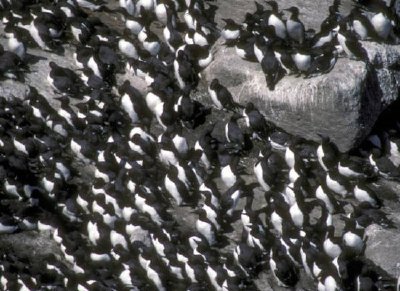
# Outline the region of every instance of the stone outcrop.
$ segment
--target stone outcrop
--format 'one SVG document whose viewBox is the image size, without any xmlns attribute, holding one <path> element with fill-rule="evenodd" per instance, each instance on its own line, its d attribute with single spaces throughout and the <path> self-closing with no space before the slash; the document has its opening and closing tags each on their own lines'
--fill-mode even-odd
<svg viewBox="0 0 400 291">
<path fill-rule="evenodd" d="M 268 90 L 264 75 L 259 64 L 243 60 L 235 53 L 235 49 L 223 46 L 223 40 L 218 40 L 215 46 L 214 60 L 204 72 L 205 79 L 208 83 L 214 78 L 218 78 L 232 93 L 237 102 L 244 104 L 248 101 L 252 101 L 263 111 L 267 118 L 289 132 L 310 139 L 319 140 L 317 133 L 329 135 L 342 151 L 347 151 L 363 139 L 368 134 L 380 113 L 393 101 L 399 96 L 397 88 L 400 80 L 400 73 L 397 68 L 397 60 L 400 56 L 400 47 L 398 46 L 366 42 L 362 43 L 368 54 L 371 63 L 369 67 L 363 62 L 340 57 L 334 68 L 330 73 L 306 79 L 302 77 L 286 76 L 277 84 L 274 91 Z M 314 11 L 327 11 L 327 6 L 331 4 L 324 1 L 316 3 L 312 1 L 300 5 L 301 18 L 307 27 L 318 31 L 319 24 L 327 16 Z M 254 4 L 246 1 L 233 1 L 229 9 L 224 1 L 220 6 L 222 16 L 216 20 L 229 17 L 242 22 L 245 13 L 255 11 Z M 283 8 L 295 5 L 299 1 L 286 1 L 279 5 Z M 351 7 L 348 2 L 344 1 L 342 8 L 346 12 Z"/>
<path fill-rule="evenodd" d="M 377 183 L 379 186 L 379 197 L 384 201 L 384 205 L 381 210 L 388 214 L 388 218 L 391 219 L 394 224 L 395 228 L 388 228 L 386 229 L 376 224 L 372 224 L 366 228 L 367 244 L 366 243 L 365 257 L 373 262 L 377 266 L 387 272 L 387 274 L 396 278 L 400 275 L 400 248 L 398 243 L 400 239 L 399 227 L 400 225 L 400 205 L 399 201 L 400 195 L 400 184 L 396 181 L 381 180 Z"/>
<path fill-rule="evenodd" d="M 24 74 L 24 82 L 20 82 L 10 79 L 5 80 L 1 82 L 0 91 L 0 96 L 8 98 L 12 97 L 23 98 L 28 90 L 29 86 L 34 86 L 41 95 L 42 93 L 52 105 L 56 106 L 60 103 L 53 98 L 57 96 L 47 79 L 47 77 L 50 71 L 49 62 L 56 62 L 58 65 L 75 70 L 77 69 L 73 57 L 73 52 L 72 47 L 64 46 L 65 51 L 62 56 L 56 54 L 43 51 L 39 49 L 28 49 L 28 55 L 26 59 L 29 64 L 29 71 Z M 2 40 L 0 43 L 5 46 L 6 40 Z"/>
<path fill-rule="evenodd" d="M 390 275 L 397 278 L 398 274 L 400 265 L 400 255 L 399 248 L 397 243 L 400 239 L 400 235 L 397 229 L 392 230 L 384 229 L 375 224 L 373 224 L 367 228 L 367 232 L 366 233 L 368 237 L 367 245 L 365 255 L 368 259 L 372 260 L 376 265 L 380 267 Z"/>
</svg>

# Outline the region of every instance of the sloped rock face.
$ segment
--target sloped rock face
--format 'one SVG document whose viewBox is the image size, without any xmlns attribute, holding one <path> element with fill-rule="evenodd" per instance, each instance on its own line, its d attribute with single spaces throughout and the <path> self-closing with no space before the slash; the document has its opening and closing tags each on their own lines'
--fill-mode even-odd
<svg viewBox="0 0 400 291">
<path fill-rule="evenodd" d="M 265 114 L 267 118 L 289 132 L 310 139 L 319 140 L 318 133 L 330 136 L 342 151 L 346 151 L 356 145 L 367 135 L 380 113 L 393 101 L 397 99 L 400 74 L 395 68 L 400 54 L 399 46 L 390 45 L 367 42 L 362 43 L 368 54 L 371 63 L 369 67 L 363 62 L 342 58 L 338 60 L 334 68 L 330 73 L 307 79 L 302 77 L 286 76 L 277 84 L 274 91 L 270 91 L 267 87 L 264 75 L 259 64 L 242 60 L 235 52 L 234 48 L 224 47 L 222 39 L 216 43 L 214 60 L 204 73 L 205 79 L 209 82 L 214 78 L 218 78 L 222 84 L 228 87 L 237 102 L 244 104 L 248 101 L 255 103 Z M 305 24 L 307 28 L 318 29 L 318 25 L 326 16 L 317 14 L 314 18 L 313 11 L 321 10 L 313 5 L 306 4 L 302 11 Z M 237 0 L 230 8 L 221 9 L 222 13 L 242 21 L 245 13 L 254 11 L 253 5 L 246 4 L 240 5 Z M 288 1 L 280 6 L 284 7 L 294 5 L 296 1 Z M 243 8 L 239 11 L 234 10 L 239 7 Z M 346 2 L 342 8 L 346 9 Z M 242 20 L 238 15 L 240 11 Z"/>
<path fill-rule="evenodd" d="M 386 230 L 374 224 L 367 228 L 368 241 L 365 256 L 373 261 L 377 265 L 379 266 L 392 276 L 396 277 L 398 275 L 400 258 L 400 253 L 397 251 L 399 250 L 396 242 L 400 241 L 400 235 L 397 230 Z"/>
<path fill-rule="evenodd" d="M 366 228 L 367 244 L 366 243 L 365 257 L 373 261 L 375 265 L 381 268 L 391 276 L 398 277 L 400 269 L 400 248 L 398 243 L 400 239 L 399 227 L 400 223 L 400 204 L 399 200 L 400 196 L 400 184 L 396 181 L 381 180 L 378 183 L 380 191 L 379 192 L 379 197 L 385 200 L 383 210 L 393 222 L 396 228 L 390 228 L 386 229 L 376 224 L 372 224 Z"/>
<path fill-rule="evenodd" d="M 50 71 L 49 62 L 53 61 L 61 66 L 72 69 L 77 69 L 73 57 L 73 52 L 72 47 L 66 45 L 64 54 L 61 56 L 56 54 L 45 52 L 39 49 L 28 49 L 29 54 L 28 59 L 35 59 L 34 63 L 29 65 L 29 71 L 24 76 L 25 82 L 19 82 L 9 79 L 1 82 L 0 91 L 0 96 L 8 98 L 14 97 L 23 98 L 28 90 L 30 85 L 36 87 L 39 93 L 44 95 L 52 105 L 57 107 L 59 103 L 53 98 L 57 96 L 47 79 L 47 77 Z M 0 41 L 1 45 L 6 45 L 7 40 Z M 4 27 L 0 26 L 1 31 L 2 33 Z"/>
</svg>

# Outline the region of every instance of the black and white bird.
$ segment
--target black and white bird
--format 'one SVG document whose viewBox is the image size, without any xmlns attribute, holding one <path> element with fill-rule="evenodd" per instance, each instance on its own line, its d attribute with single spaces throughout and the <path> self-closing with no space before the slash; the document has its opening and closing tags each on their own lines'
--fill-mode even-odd
<svg viewBox="0 0 400 291">
<path fill-rule="evenodd" d="M 80 78 L 75 73 L 75 72 L 70 69 L 59 66 L 54 62 L 49 62 L 50 70 L 49 74 L 47 78 L 50 84 L 57 90 L 62 93 L 68 94 L 72 97 L 80 99 L 82 98 L 79 93 L 81 93 L 82 88 L 82 82 Z"/>
<path fill-rule="evenodd" d="M 324 203 L 326 208 L 330 214 L 338 213 L 339 212 L 343 212 L 342 206 L 340 202 L 335 198 L 334 193 L 331 189 L 326 186 L 326 182 L 322 179 L 321 178 L 320 185 L 316 188 L 315 193 L 316 198 L 320 200 Z"/>
<path fill-rule="evenodd" d="M 393 223 L 382 210 L 372 206 L 369 202 L 362 202 L 357 205 L 352 204 L 353 211 L 350 215 L 350 217 L 356 220 L 357 224 L 365 228 L 374 223 L 379 225 L 385 228 L 391 228 L 395 227 Z"/>
<path fill-rule="evenodd" d="M 0 233 L 3 234 L 10 234 L 15 232 L 19 229 L 17 220 L 14 217 L 6 215 L 2 215 L 0 218 Z"/>
<path fill-rule="evenodd" d="M 275 1 L 265 1 L 271 6 L 272 10 L 268 17 L 268 25 L 273 26 L 275 29 L 276 36 L 284 40 L 286 39 L 287 35 L 287 31 L 286 26 L 281 16 L 282 14 L 283 13 L 279 12 L 278 5 Z"/>
<path fill-rule="evenodd" d="M 227 218 L 229 220 L 232 216 L 240 199 L 243 194 L 245 186 L 243 181 L 242 180 L 238 180 L 224 193 L 221 195 L 220 204 L 221 210 Z"/>
<path fill-rule="evenodd" d="M 146 126 L 150 123 L 152 118 L 151 113 L 145 101 L 140 92 L 136 88 L 132 86 L 127 79 L 119 88 L 118 90 L 121 97 L 120 101 L 122 109 L 127 113 L 132 123 L 140 123 Z"/>
<path fill-rule="evenodd" d="M 273 246 L 271 250 L 269 262 L 270 267 L 271 271 L 279 286 L 286 287 L 294 287 L 299 280 L 299 272 L 296 266 L 283 249 L 278 240 Z"/>
<path fill-rule="evenodd" d="M 206 116 L 210 113 L 211 109 L 206 107 L 201 102 L 192 99 L 189 95 L 184 93 L 178 99 L 174 107 L 175 111 L 181 120 L 183 124 L 186 128 L 192 129 L 196 128 L 205 122 Z"/>
<path fill-rule="evenodd" d="M 351 28 L 361 40 L 365 40 L 369 38 L 376 39 L 377 39 L 377 34 L 376 36 L 375 30 L 371 22 L 365 14 L 358 7 L 354 7 L 356 8 L 353 8 L 349 16 L 349 20 L 351 27 Z"/>
<path fill-rule="evenodd" d="M 206 210 L 200 208 L 197 212 L 199 215 L 195 225 L 198 232 L 200 234 L 205 238 L 210 246 L 214 245 L 217 241 L 217 239 L 216 235 L 217 230 L 213 222 L 208 218 Z"/>
<path fill-rule="evenodd" d="M 179 178 L 179 174 L 178 170 L 175 166 L 171 165 L 169 168 L 168 172 L 165 177 L 164 181 L 164 185 L 167 191 L 175 201 L 178 206 L 182 205 L 183 202 L 188 203 L 189 201 L 190 196 L 188 187 L 185 183 L 185 181 L 183 181 Z"/>
<path fill-rule="evenodd" d="M 134 15 L 136 11 L 135 1 L 131 0 L 119 0 L 119 4 L 121 8 L 122 8 L 130 15 Z"/>
<path fill-rule="evenodd" d="M 364 251 L 366 246 L 364 237 L 365 229 L 361 226 L 358 225 L 356 220 L 352 218 L 343 217 L 345 224 L 342 235 L 343 249 L 344 249 L 351 254 L 356 255 L 361 255 Z"/>
<path fill-rule="evenodd" d="M 354 186 L 353 193 L 355 198 L 360 202 L 365 202 L 369 203 L 372 207 L 378 208 L 381 206 L 382 202 L 378 197 L 376 193 L 371 186 L 361 181 Z"/>
<path fill-rule="evenodd" d="M 296 71 L 299 73 L 304 73 L 308 72 L 311 66 L 312 62 L 312 55 L 310 49 L 300 47 L 296 49 L 296 50 L 292 55 L 293 61 L 296 67 Z"/>
<path fill-rule="evenodd" d="M 253 168 L 255 174 L 258 182 L 265 191 L 269 191 L 273 187 L 278 186 L 278 187 L 286 181 L 286 176 L 287 168 L 284 160 L 279 154 L 267 149 L 260 152 L 256 162 Z"/>
<path fill-rule="evenodd" d="M 287 19 L 286 24 L 286 29 L 289 37 L 296 42 L 300 44 L 304 43 L 305 37 L 305 31 L 304 24 L 300 21 L 299 16 L 299 10 L 297 7 L 293 6 L 284 10 L 291 12 L 291 16 Z"/>
<path fill-rule="evenodd" d="M 226 19 L 228 18 L 222 20 L 225 22 L 225 26 L 221 32 L 221 34 L 226 41 L 227 46 L 228 45 L 233 44 L 236 39 L 238 39 L 241 33 L 242 27 L 242 25 L 238 24 L 231 19 Z"/>
<path fill-rule="evenodd" d="M 137 44 L 134 43 L 129 37 L 131 33 L 127 28 L 126 30 L 125 28 L 123 37 L 121 37 L 118 41 L 118 48 L 122 54 L 124 54 L 126 57 L 131 58 L 138 59 L 139 57 L 138 49 L 137 48 Z"/>
<path fill-rule="evenodd" d="M 382 40 L 387 41 L 390 36 L 391 36 L 393 28 L 393 21 L 390 17 L 391 13 L 386 5 L 386 3 L 382 3 L 378 2 L 375 6 L 372 10 L 373 14 L 374 14 L 370 20 L 371 23 L 376 33 Z"/>
<path fill-rule="evenodd" d="M 337 39 L 340 45 L 346 54 L 350 59 L 360 60 L 365 62 L 369 62 L 369 60 L 368 55 L 366 51 L 358 40 L 355 34 L 351 31 L 347 29 L 347 27 L 346 23 L 341 23 L 340 28 L 337 34 Z"/>
<path fill-rule="evenodd" d="M 237 150 L 239 151 L 244 149 L 245 147 L 245 136 L 242 130 L 239 126 L 237 122 L 238 119 L 243 118 L 243 116 L 237 113 L 234 113 L 231 117 L 229 121 L 225 124 L 225 136 L 227 143 L 226 148 L 228 148 L 231 150 Z"/>
<path fill-rule="evenodd" d="M 24 82 L 25 78 L 23 73 L 28 71 L 25 62 L 21 59 L 19 55 L 11 51 L 8 51 L 4 50 L 3 46 L 0 45 L 0 77 L 3 78 L 7 78 L 17 80 L 23 82 Z"/>
<path fill-rule="evenodd" d="M 346 154 L 342 154 L 337 167 L 340 174 L 351 179 L 359 179 L 372 178 L 374 175 L 374 170 L 372 165 L 368 161 L 368 160 L 363 158 Z"/>
<path fill-rule="evenodd" d="M 168 17 L 166 25 L 164 29 L 163 30 L 163 36 L 167 44 L 171 51 L 171 52 L 175 53 L 177 49 L 183 45 L 183 41 L 182 37 L 179 32 L 175 26 L 171 16 L 168 14 L 170 14 L 167 10 Z"/>
<path fill-rule="evenodd" d="M 329 73 L 334 67 L 337 61 L 338 57 L 339 54 L 337 49 L 330 45 L 327 45 L 327 46 L 320 49 L 319 50 L 315 49 L 318 54 L 312 58 L 312 60 L 309 68 L 307 72 L 306 73 L 306 77 L 311 77 L 315 76 Z"/>
<path fill-rule="evenodd" d="M 336 166 L 340 155 L 339 151 L 336 145 L 331 141 L 329 137 L 321 135 L 321 144 L 318 146 L 317 151 L 317 155 L 318 161 L 322 168 L 326 171 Z"/>
<path fill-rule="evenodd" d="M 274 52 L 271 46 L 269 45 L 268 45 L 263 48 L 262 55 L 261 66 L 265 76 L 268 89 L 272 91 L 275 89 L 275 85 L 283 78 L 285 74 L 285 70 L 282 67 L 279 61 L 276 57 Z"/>
<path fill-rule="evenodd" d="M 251 129 L 253 133 L 253 137 L 255 137 L 261 140 L 262 140 L 266 139 L 268 135 L 272 128 L 265 118 L 260 112 L 254 105 L 252 102 L 247 102 L 247 103 L 243 111 L 243 115 L 245 119 L 247 127 Z"/>
<path fill-rule="evenodd" d="M 228 89 L 221 84 L 220 83 L 218 79 L 213 79 L 210 84 L 208 88 L 208 91 L 210 95 L 212 101 L 214 105 L 217 109 L 224 110 L 228 110 L 235 111 L 238 105 L 234 102 L 232 94 L 230 93 Z"/>
<path fill-rule="evenodd" d="M 323 242 L 323 249 L 327 255 L 333 259 L 337 257 L 341 254 L 342 250 L 341 245 L 342 242 L 341 237 L 336 237 L 335 234 L 335 230 L 334 226 L 328 226 L 326 234 L 325 239 Z"/>
<path fill-rule="evenodd" d="M 15 53 L 22 61 L 25 57 L 27 49 L 23 39 L 20 37 L 21 33 L 16 26 L 6 26 L 5 28 L 5 32 L 8 39 L 7 43 L 8 51 Z"/>
<path fill-rule="evenodd" d="M 238 56 L 245 60 L 253 62 L 257 61 L 257 59 L 254 53 L 254 46 L 255 38 L 250 32 L 246 31 L 241 34 L 241 35 L 235 42 L 235 50 Z"/>
<path fill-rule="evenodd" d="M 336 170 L 332 170 L 328 172 L 327 171 L 325 181 L 328 188 L 335 193 L 341 196 L 342 198 L 346 198 L 351 192 L 351 183 Z"/>
<path fill-rule="evenodd" d="M 175 77 L 178 81 L 179 86 L 182 90 L 187 89 L 191 89 L 197 86 L 199 81 L 199 77 L 193 65 L 190 61 L 189 56 L 182 50 L 177 50 L 177 56 L 174 61 L 173 64 Z"/>
</svg>

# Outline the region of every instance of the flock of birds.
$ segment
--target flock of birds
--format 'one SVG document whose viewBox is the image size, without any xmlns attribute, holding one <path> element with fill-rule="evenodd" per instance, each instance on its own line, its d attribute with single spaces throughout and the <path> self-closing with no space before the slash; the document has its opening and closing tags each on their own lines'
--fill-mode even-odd
<svg viewBox="0 0 400 291">
<path fill-rule="evenodd" d="M 225 45 L 234 46 L 237 53 L 240 57 L 246 60 L 260 63 L 262 70 L 265 75 L 268 88 L 273 91 L 276 84 L 287 74 L 294 74 L 308 78 L 330 72 L 334 67 L 339 55 L 343 54 L 351 59 L 360 60 L 369 64 L 368 54 L 359 40 L 366 40 L 375 42 L 396 44 L 399 40 L 398 17 L 393 3 L 387 6 L 385 1 L 357 1 L 349 14 L 345 17 L 339 12 L 340 0 L 336 0 L 329 8 L 329 15 L 322 21 L 318 34 L 312 29 L 306 29 L 304 25 L 299 18 L 299 9 L 293 6 L 285 10 L 291 14 L 285 20 L 275 1 L 266 1 L 272 9 L 267 9 L 256 2 L 256 11 L 252 13 L 246 13 L 244 23 L 236 23 L 231 19 L 222 19 L 227 23 L 221 34 L 226 40 Z"/>
<path fill-rule="evenodd" d="M 381 209 L 382 201 L 374 184 L 379 177 L 398 180 L 400 176 L 400 120 L 395 120 L 384 129 L 375 130 L 352 154 L 341 153 L 328 137 L 322 136 L 319 144 L 292 136 L 268 122 L 250 101 L 243 106 L 235 103 L 229 90 L 215 78 L 207 87 L 214 109 L 192 98 L 200 80 L 200 73 L 212 60 L 211 47 L 220 34 L 213 20 L 216 7 L 200 0 L 119 0 L 119 9 L 112 10 L 100 1 L 78 0 L 43 1 L 27 0 L 1 0 L 0 5 L 7 46 L 0 51 L 0 73 L 2 78 L 23 82 L 31 64 L 38 61 L 28 50 L 34 46 L 52 53 L 63 54 L 63 44 L 72 43 L 77 70 L 70 70 L 50 61 L 47 80 L 55 90 L 57 101 L 50 101 L 31 84 L 25 95 L 10 99 L 0 98 L 0 172 L 2 184 L 0 207 L 0 234 L 11 234 L 24 231 L 47 232 L 59 247 L 59 254 L 49 254 L 40 261 L 20 256 L 11 249 L 0 256 L 0 286 L 5 290 L 213 290 L 255 290 L 254 281 L 261 271 L 268 269 L 279 286 L 294 287 L 300 281 L 300 268 L 314 281 L 318 290 L 400 290 L 399 283 L 362 256 L 366 247 L 365 228 L 373 222 L 387 228 L 396 227 Z M 256 3 L 256 13 L 246 15 L 245 23 L 239 26 L 229 19 L 221 32 L 228 45 L 234 45 L 240 56 L 261 61 L 269 87 L 273 88 L 283 71 L 310 74 L 328 72 L 335 63 L 326 68 L 324 58 L 336 59 L 339 46 L 351 57 L 357 56 L 350 44 L 358 43 L 342 25 L 350 24 L 361 40 L 375 35 L 389 42 L 396 28 L 390 19 L 390 32 L 375 23 L 386 23 L 389 8 L 382 4 L 370 21 L 375 33 L 367 29 L 364 35 L 362 14 L 352 14 L 352 18 L 341 18 L 338 12 L 339 1 L 334 2 L 319 34 L 309 38 L 297 18 L 298 8 L 290 7 L 291 17 L 284 21 L 274 1 L 268 1 L 269 8 Z M 93 12 L 106 12 L 123 18 L 125 30 L 121 33 L 104 24 Z M 142 78 L 148 84 L 148 92 L 143 94 L 127 80 L 117 83 L 117 75 L 122 73 Z M 178 208 L 189 209 L 196 218 L 189 230 L 181 230 L 184 219 L 173 215 Z M 232 225 L 241 221 L 242 235 L 238 240 L 231 239 Z M 252 169 L 245 168 L 244 162 L 256 150 L 259 154 Z M 211 119 L 216 113 L 229 117 L 226 122 Z M 304 44 L 312 44 L 312 53 L 304 55 Z M 163 40 L 153 33 L 162 28 Z M 90 165 L 89 174 L 82 170 L 82 165 Z M 288 67 L 287 56 L 294 62 L 294 67 Z M 50 104 L 60 102 L 57 110 Z M 256 191 L 264 194 L 256 199 Z"/>
<path fill-rule="evenodd" d="M 244 23 L 236 23 L 231 19 L 222 19 L 227 23 L 221 34 L 225 38 L 227 46 L 234 46 L 237 53 L 240 57 L 246 60 L 259 63 L 265 75 L 268 88 L 273 91 L 276 84 L 287 74 L 294 74 L 308 78 L 330 72 L 334 67 L 339 55 L 343 54 L 351 59 L 360 60 L 369 64 L 368 54 L 359 40 L 367 40 L 382 43 L 398 43 L 399 32 L 398 27 L 399 20 L 393 5 L 387 6 L 384 1 L 358 1 L 347 16 L 343 16 L 340 12 L 340 0 L 336 0 L 329 8 L 329 14 L 322 22 L 317 33 L 312 29 L 306 29 L 299 17 L 299 9 L 295 6 L 285 9 L 289 14 L 286 20 L 275 1 L 266 1 L 272 9 L 268 9 L 257 3 L 255 13 L 246 13 Z"/>
</svg>

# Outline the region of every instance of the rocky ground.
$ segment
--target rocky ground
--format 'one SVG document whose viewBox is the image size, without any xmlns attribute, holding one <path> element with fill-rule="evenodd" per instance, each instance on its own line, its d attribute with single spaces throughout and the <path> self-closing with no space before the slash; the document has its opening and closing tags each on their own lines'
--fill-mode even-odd
<svg viewBox="0 0 400 291">
<path fill-rule="evenodd" d="M 265 112 L 271 121 L 284 120 L 278 125 L 293 133 L 300 134 L 314 126 L 312 122 L 318 123 L 324 119 L 326 123 L 305 138 L 315 138 L 315 133 L 329 123 L 334 123 L 331 118 L 340 113 L 349 117 L 334 128 L 327 128 L 343 145 L 342 149 L 350 149 L 356 139 L 360 141 L 372 127 L 381 112 L 397 96 L 387 96 L 393 94 L 392 83 L 386 85 L 387 93 L 378 100 L 379 106 L 368 118 L 368 124 L 359 121 L 361 106 L 356 99 L 352 105 L 332 111 L 337 103 L 326 105 L 329 101 L 314 100 L 315 96 L 325 93 L 342 80 L 339 76 L 351 66 L 356 72 L 357 78 L 361 75 L 360 89 L 354 89 L 353 84 L 348 84 L 348 91 L 361 91 L 353 95 L 363 99 L 365 95 L 364 77 L 367 73 L 359 62 L 341 59 L 331 76 L 324 76 L 311 80 L 289 78 L 286 82 L 282 82 L 275 95 L 267 101 L 263 99 L 258 103 L 265 102 L 260 109 L 271 108 Z M 400 261 L 399 233 L 400 221 L 400 182 L 380 178 L 374 185 L 380 197 L 384 202 L 382 209 L 394 223 L 395 229 L 385 229 L 375 224 L 368 227 L 366 233 L 368 238 L 365 256 L 391 278 L 397 278 Z M 255 89 L 246 82 L 262 79 L 261 84 L 264 80 L 258 68 L 235 57 L 231 50 L 224 47 L 219 40 L 215 48 L 215 60 L 206 71 L 194 97 L 211 107 L 211 103 L 207 90 L 207 82 L 215 76 L 223 80 L 239 102 L 250 100 L 255 92 L 265 91 L 264 87 Z M 56 108 L 59 104 L 53 99 L 56 95 L 50 85 L 45 81 L 49 71 L 48 62 L 52 60 L 65 67 L 76 69 L 72 56 L 72 47 L 65 45 L 65 52 L 62 56 L 33 49 L 29 50 L 29 53 L 42 59 L 31 67 L 31 72 L 26 75 L 24 84 L 11 80 L 0 81 L 0 96 L 23 98 L 29 85 L 35 86 Z M 58 246 L 50 237 L 49 233 L 33 231 L 0 236 L 0 252 L 8 252 L 12 250 L 22 258 L 28 258 L 32 261 L 40 261 L 48 254 L 55 254 L 61 258 L 61 253 Z M 249 1 L 228 1 L 219 0 L 215 3 L 220 9 L 216 17 L 217 23 L 221 24 L 221 19 L 228 16 L 238 21 L 245 11 L 254 11 L 253 3 Z M 184 131 L 190 145 L 194 145 L 204 128 L 209 124 L 217 123 L 215 131 L 216 135 L 223 135 L 223 127 L 230 117 L 229 113 L 212 109 L 212 113 L 207 119 L 206 123 L 193 131 Z M 325 15 L 318 13 L 318 17 L 310 17 L 317 11 L 327 11 L 328 1 L 310 1 L 302 10 L 302 17 L 310 19 L 308 25 L 315 30 Z M 189 207 L 174 207 L 170 212 L 178 221 L 181 231 L 193 230 L 197 217 Z M 243 177 L 247 184 L 254 182 L 253 168 L 259 149 L 263 146 L 263 142 L 256 141 L 251 151 L 240 162 L 247 171 Z M 260 273 L 254 284 L 259 290 L 286 290 L 277 285 L 270 272 L 266 269 Z M 233 225 L 233 231 L 227 235 L 232 244 L 228 244 L 222 252 L 229 252 L 240 238 L 242 231 L 240 220 Z M 315 290 L 315 283 L 302 272 L 301 280 L 294 290 Z M 103 21 L 120 30 L 121 22 L 118 16 L 104 13 L 99 13 Z M 118 79 L 119 84 L 128 77 L 135 86 L 145 91 L 146 87 L 142 80 L 121 74 Z M 93 170 L 90 165 L 77 161 L 77 166 L 85 177 L 92 178 Z M 254 205 L 262 206 L 265 201 L 263 192 L 259 186 L 254 192 Z M 283 95 L 293 98 L 284 104 L 274 102 Z M 392 46 L 389 54 L 394 60 L 398 55 L 398 47 Z M 282 2 L 282 8 L 298 4 L 298 0 Z M 342 226 L 342 222 L 335 216 L 335 225 L 339 230 Z M 310 103 L 324 102 L 323 107 L 313 107 Z M 307 119 L 303 112 L 314 114 L 315 119 Z M 325 91 L 312 87 L 322 83 Z M 242 209 L 245 202 L 243 198 L 236 209 Z M 303 88 L 293 88 L 291 82 L 295 82 Z M 157 126 L 153 130 L 155 134 L 161 131 Z M 318 109 L 325 108 L 326 112 L 314 112 Z M 380 118 L 384 120 L 386 116 L 384 111 Z M 224 190 L 222 184 L 218 183 L 220 190 Z M 370 51 L 381 50 L 380 46 Z M 303 100 L 305 95 L 312 99 Z M 330 85 L 324 83 L 329 78 Z M 287 107 L 294 104 L 295 109 Z M 363 133 L 358 132 L 363 126 Z M 337 94 L 342 96 L 343 90 Z M 302 90 L 302 96 L 297 95 Z M 234 62 L 235 66 L 230 65 Z"/>
</svg>

